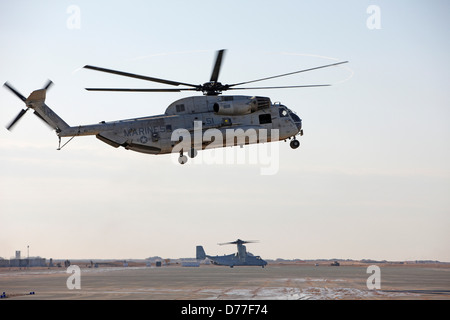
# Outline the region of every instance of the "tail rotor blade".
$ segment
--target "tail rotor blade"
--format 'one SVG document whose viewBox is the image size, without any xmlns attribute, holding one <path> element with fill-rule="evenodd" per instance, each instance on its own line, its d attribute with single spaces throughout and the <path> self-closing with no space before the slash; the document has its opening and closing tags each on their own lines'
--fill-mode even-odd
<svg viewBox="0 0 450 320">
<path fill-rule="evenodd" d="M 50 80 L 48 80 L 46 84 L 43 88 L 43 89 L 48 90 L 53 84 L 54 83 Z"/>
<path fill-rule="evenodd" d="M 19 92 L 7 82 L 6 83 L 5 81 L 4 86 L 7 88 L 11 91 L 19 98 L 24 102 L 26 101 L 26 98 Z"/>
<path fill-rule="evenodd" d="M 8 130 L 12 130 L 12 129 L 16 124 L 29 109 L 30 108 L 22 109 L 19 113 L 6 127 Z M 12 92 L 20 99 L 24 102 L 27 103 L 27 99 L 23 95 L 7 82 L 3 84 L 5 85 L 4 86 Z M 48 90 L 53 84 L 52 80 L 48 80 L 41 91 L 44 90 Z M 44 121 L 45 122 L 52 127 L 46 120 L 35 111 L 34 114 Z"/>
<path fill-rule="evenodd" d="M 14 119 L 6 128 L 9 130 L 12 130 L 13 127 L 20 119 L 26 112 L 29 109 L 24 109 L 22 110 L 21 110 L 19 114 Z"/>
</svg>

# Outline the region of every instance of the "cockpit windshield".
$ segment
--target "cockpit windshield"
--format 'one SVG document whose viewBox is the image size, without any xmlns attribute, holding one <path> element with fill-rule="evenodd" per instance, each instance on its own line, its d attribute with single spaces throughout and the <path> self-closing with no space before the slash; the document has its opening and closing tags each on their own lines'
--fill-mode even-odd
<svg viewBox="0 0 450 320">
<path fill-rule="evenodd" d="M 301 122 L 301 119 L 296 114 L 292 112 L 291 114 L 291 118 L 293 119 L 295 123 Z"/>
</svg>

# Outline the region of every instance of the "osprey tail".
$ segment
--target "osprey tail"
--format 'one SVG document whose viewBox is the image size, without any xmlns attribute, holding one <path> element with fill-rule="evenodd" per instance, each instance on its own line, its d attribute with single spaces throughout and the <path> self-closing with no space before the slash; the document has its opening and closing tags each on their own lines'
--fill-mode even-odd
<svg viewBox="0 0 450 320">
<path fill-rule="evenodd" d="M 198 260 L 202 260 L 206 258 L 206 255 L 204 250 L 202 246 L 197 246 L 196 249 L 196 259 Z"/>
</svg>

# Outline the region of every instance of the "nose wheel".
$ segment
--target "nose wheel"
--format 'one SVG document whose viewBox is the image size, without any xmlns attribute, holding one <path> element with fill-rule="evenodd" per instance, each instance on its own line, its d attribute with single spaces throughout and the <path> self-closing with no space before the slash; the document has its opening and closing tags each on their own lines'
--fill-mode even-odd
<svg viewBox="0 0 450 320">
<path fill-rule="evenodd" d="M 183 153 L 181 150 L 180 155 L 178 159 L 178 162 L 181 164 L 185 164 L 188 160 L 187 156 L 183 155 Z"/>
<path fill-rule="evenodd" d="M 296 139 L 294 138 L 292 141 L 291 139 L 290 146 L 292 149 L 296 149 L 300 146 L 300 142 Z"/>
<path fill-rule="evenodd" d="M 180 151 L 180 155 L 178 159 L 178 162 L 181 164 L 185 164 L 188 160 L 187 156 L 185 155 L 183 155 L 183 151 Z M 193 158 L 197 156 L 198 152 L 196 149 L 192 148 L 188 150 L 188 156 L 191 158 Z"/>
</svg>

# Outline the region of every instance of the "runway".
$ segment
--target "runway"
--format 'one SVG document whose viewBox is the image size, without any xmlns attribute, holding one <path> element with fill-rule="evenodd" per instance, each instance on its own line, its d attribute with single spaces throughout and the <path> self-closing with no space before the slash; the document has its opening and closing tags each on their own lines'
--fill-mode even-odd
<svg viewBox="0 0 450 320">
<path fill-rule="evenodd" d="M 202 265 L 198 267 L 165 266 L 161 267 L 123 267 L 81 268 L 79 280 L 80 289 L 68 289 L 67 282 L 70 276 L 64 268 L 17 270 L 0 270 L 0 294 L 5 291 L 4 299 L 43 300 L 91 300 L 102 299 L 139 300 L 144 299 L 155 300 L 334 300 L 405 300 L 450 299 L 450 267 L 380 266 L 380 280 L 381 288 L 377 290 L 369 290 L 366 283 L 369 276 L 366 266 L 321 266 L 269 265 L 265 268 L 253 267 L 237 267 L 233 268 Z"/>
</svg>

